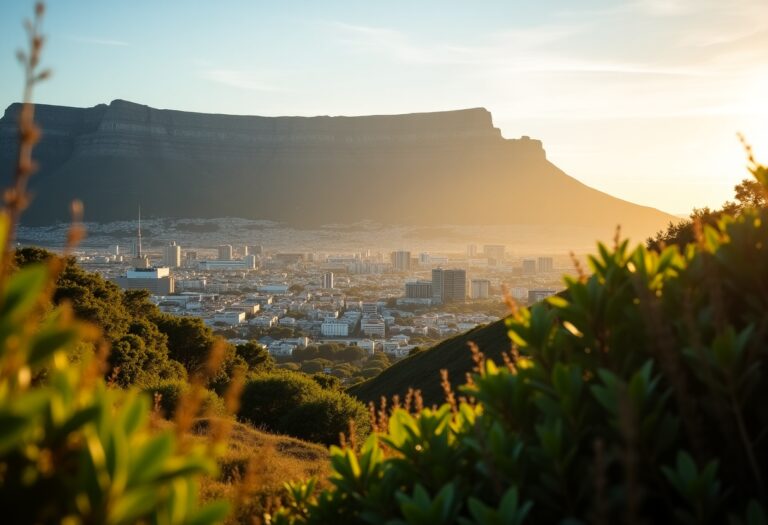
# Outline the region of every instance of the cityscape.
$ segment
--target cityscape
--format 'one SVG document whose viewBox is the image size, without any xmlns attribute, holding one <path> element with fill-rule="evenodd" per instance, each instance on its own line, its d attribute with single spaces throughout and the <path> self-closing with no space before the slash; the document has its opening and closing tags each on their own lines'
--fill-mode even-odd
<svg viewBox="0 0 768 525">
<path fill-rule="evenodd" d="M 363 249 L 353 252 L 302 252 L 275 250 L 261 244 L 202 246 L 182 246 L 173 240 L 159 246 L 142 233 L 140 216 L 135 223 L 135 235 L 129 244 L 82 248 L 76 254 L 78 264 L 127 290 L 146 290 L 161 311 L 175 316 L 196 317 L 236 345 L 257 339 L 277 361 L 291 357 L 297 348 L 330 343 L 358 347 L 371 356 L 380 351 L 397 361 L 416 350 L 430 347 L 447 338 L 493 322 L 508 314 L 505 295 L 521 305 L 534 304 L 563 289 L 562 275 L 575 271 L 570 256 L 512 256 L 504 244 L 467 245 L 464 253 L 444 253 L 408 250 L 382 251 Z"/>
</svg>

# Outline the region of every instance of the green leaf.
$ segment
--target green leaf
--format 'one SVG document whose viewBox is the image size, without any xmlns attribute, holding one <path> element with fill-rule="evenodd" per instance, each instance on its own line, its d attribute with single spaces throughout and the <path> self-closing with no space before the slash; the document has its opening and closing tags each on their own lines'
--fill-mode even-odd
<svg viewBox="0 0 768 525">
<path fill-rule="evenodd" d="M 41 293 L 48 282 L 49 277 L 47 265 L 42 264 L 35 264 L 26 267 L 12 275 L 7 285 L 4 300 L 0 308 L 0 319 L 18 320 L 25 316 L 41 297 Z"/>
<path fill-rule="evenodd" d="M 33 339 L 28 356 L 28 365 L 35 366 L 40 364 L 56 352 L 75 342 L 78 334 L 74 328 L 67 330 L 52 330 L 40 333 Z"/>
</svg>

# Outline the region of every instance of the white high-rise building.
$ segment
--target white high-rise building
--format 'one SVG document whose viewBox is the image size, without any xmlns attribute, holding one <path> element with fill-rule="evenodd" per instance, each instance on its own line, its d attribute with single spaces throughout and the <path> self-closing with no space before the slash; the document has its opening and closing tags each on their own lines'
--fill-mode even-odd
<svg viewBox="0 0 768 525">
<path fill-rule="evenodd" d="M 486 279 L 471 279 L 471 292 L 470 297 L 473 299 L 485 299 L 489 298 L 490 294 L 490 281 Z"/>
<path fill-rule="evenodd" d="M 248 254 L 244 256 L 242 260 L 244 264 L 246 269 L 251 270 L 257 269 L 256 268 L 257 263 L 257 259 L 256 255 L 250 254 Z"/>
<path fill-rule="evenodd" d="M 228 261 L 232 260 L 233 256 L 233 249 L 232 245 L 220 245 L 218 248 L 218 260 L 224 261 Z"/>
<path fill-rule="evenodd" d="M 396 271 L 405 271 L 410 269 L 411 265 L 411 252 L 409 251 L 400 250 L 391 253 L 391 260 L 393 267 Z"/>
<path fill-rule="evenodd" d="M 326 289 L 333 289 L 334 287 L 334 274 L 331 272 L 327 272 L 323 274 L 323 288 Z"/>
<path fill-rule="evenodd" d="M 177 268 L 181 266 L 181 247 L 174 241 L 168 244 L 164 249 L 164 265 L 170 268 Z"/>
</svg>

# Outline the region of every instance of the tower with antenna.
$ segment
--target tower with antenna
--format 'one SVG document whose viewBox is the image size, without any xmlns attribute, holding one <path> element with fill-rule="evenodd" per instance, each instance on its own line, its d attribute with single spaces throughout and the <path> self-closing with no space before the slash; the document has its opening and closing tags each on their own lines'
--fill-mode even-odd
<svg viewBox="0 0 768 525">
<path fill-rule="evenodd" d="M 134 254 L 134 258 L 132 261 L 132 265 L 136 268 L 151 268 L 151 263 L 150 258 L 142 253 L 142 245 L 141 222 L 141 208 L 139 205 L 138 212 L 138 221 L 137 236 Z"/>
<path fill-rule="evenodd" d="M 137 246 L 137 255 L 136 253 L 137 258 L 142 258 L 142 252 L 141 221 L 141 208 L 139 204 L 138 211 L 138 223 Z"/>
</svg>

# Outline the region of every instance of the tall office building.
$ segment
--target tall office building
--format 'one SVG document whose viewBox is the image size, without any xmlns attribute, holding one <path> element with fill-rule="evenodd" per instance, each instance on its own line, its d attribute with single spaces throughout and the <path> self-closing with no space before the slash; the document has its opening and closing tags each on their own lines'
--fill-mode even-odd
<svg viewBox="0 0 768 525">
<path fill-rule="evenodd" d="M 228 261 L 232 260 L 233 256 L 233 249 L 232 245 L 220 245 L 218 248 L 218 260 L 224 261 Z"/>
<path fill-rule="evenodd" d="M 177 268 L 181 266 L 181 247 L 174 241 L 168 244 L 164 249 L 164 265 L 170 268 Z"/>
<path fill-rule="evenodd" d="M 537 261 L 533 259 L 524 259 L 522 262 L 522 271 L 523 275 L 532 275 L 536 274 Z"/>
<path fill-rule="evenodd" d="M 334 274 L 331 272 L 327 272 L 323 274 L 323 288 L 326 289 L 333 289 L 334 287 Z"/>
<path fill-rule="evenodd" d="M 473 244 L 471 244 L 467 246 L 467 255 L 469 258 L 473 258 L 477 256 L 477 245 Z"/>
<path fill-rule="evenodd" d="M 393 267 L 396 271 L 406 271 L 410 269 L 411 265 L 411 251 L 398 251 L 392 252 L 391 256 L 391 260 Z"/>
<path fill-rule="evenodd" d="M 538 272 L 553 272 L 553 257 L 539 257 L 537 261 L 538 268 Z"/>
<path fill-rule="evenodd" d="M 485 299 L 489 298 L 490 294 L 490 281 L 486 279 L 472 279 L 470 289 L 471 287 L 470 297 L 473 299 Z"/>
<path fill-rule="evenodd" d="M 466 271 L 462 269 L 455 269 L 445 270 L 441 268 L 432 269 L 432 296 L 434 301 L 439 303 L 458 302 L 465 301 L 467 284 L 466 277 Z"/>
<path fill-rule="evenodd" d="M 418 281 L 405 282 L 405 297 L 411 299 L 431 299 L 433 295 L 433 282 L 418 280 Z"/>
</svg>

